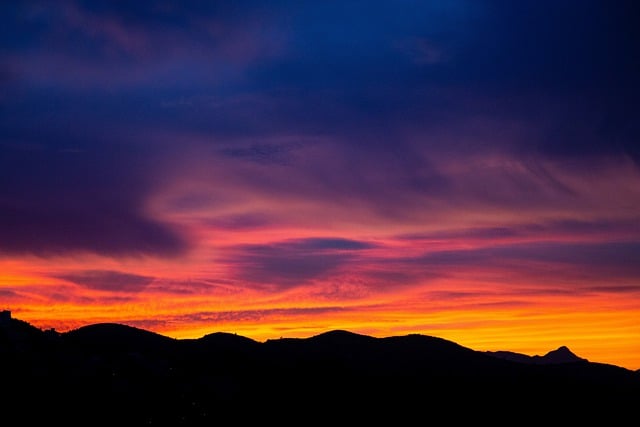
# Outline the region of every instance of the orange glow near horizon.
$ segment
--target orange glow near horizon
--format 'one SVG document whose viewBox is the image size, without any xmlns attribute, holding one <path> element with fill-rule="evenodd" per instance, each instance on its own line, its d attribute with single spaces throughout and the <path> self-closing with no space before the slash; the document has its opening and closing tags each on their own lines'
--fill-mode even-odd
<svg viewBox="0 0 640 427">
<path fill-rule="evenodd" d="M 576 294 L 559 294 L 517 276 L 512 278 L 494 266 L 478 267 L 469 272 L 461 271 L 406 285 L 396 283 L 397 289 L 376 288 L 366 281 L 375 282 L 376 263 L 371 264 L 363 256 L 354 262 L 360 270 L 351 270 L 343 275 L 275 292 L 266 284 L 242 287 L 236 279 L 222 280 L 225 274 L 229 275 L 228 266 L 211 266 L 198 276 L 180 276 L 178 266 L 151 259 L 137 259 L 124 262 L 117 268 L 112 261 L 92 258 L 92 271 L 117 271 L 137 277 L 150 277 L 139 289 L 123 289 L 119 292 L 76 284 L 68 279 L 77 280 L 71 272 L 87 264 L 87 260 L 69 260 L 62 269 L 60 262 L 32 259 L 28 262 L 6 261 L 2 264 L 3 275 L 4 309 L 10 309 L 15 317 L 44 329 L 53 328 L 62 332 L 93 323 L 118 322 L 146 329 L 175 338 L 197 338 L 216 331 L 235 333 L 260 341 L 282 337 L 307 337 L 333 329 L 343 329 L 378 337 L 415 333 L 442 337 L 476 350 L 507 350 L 532 355 L 545 353 L 565 344 L 575 353 L 592 361 L 614 364 L 632 369 L 640 368 L 640 307 L 637 290 L 629 296 L 588 288 Z M 393 263 L 395 258 L 406 257 L 418 249 L 396 247 L 392 252 L 374 247 L 368 256 Z M 496 282 L 502 274 L 505 283 Z"/>
</svg>

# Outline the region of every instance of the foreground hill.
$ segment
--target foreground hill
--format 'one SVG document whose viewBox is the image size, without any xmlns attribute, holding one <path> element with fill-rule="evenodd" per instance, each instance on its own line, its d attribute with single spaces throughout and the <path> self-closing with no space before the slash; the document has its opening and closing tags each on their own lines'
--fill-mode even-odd
<svg viewBox="0 0 640 427">
<path fill-rule="evenodd" d="M 0 370 L 4 391 L 2 415 L 14 425 L 64 424 L 69 425 L 206 425 L 254 423 L 304 424 L 391 422 L 395 425 L 472 422 L 515 423 L 555 420 L 568 422 L 623 419 L 636 412 L 640 398 L 640 374 L 620 367 L 590 362 L 562 347 L 542 357 L 532 357 L 506 352 L 479 352 L 437 337 L 413 335 L 378 338 L 338 330 L 303 339 L 276 339 L 261 343 L 235 334 L 213 333 L 198 339 L 178 340 L 128 326 L 110 323 L 91 325 L 68 332 L 42 331 L 20 320 L 4 318 L 0 323 Z"/>
</svg>

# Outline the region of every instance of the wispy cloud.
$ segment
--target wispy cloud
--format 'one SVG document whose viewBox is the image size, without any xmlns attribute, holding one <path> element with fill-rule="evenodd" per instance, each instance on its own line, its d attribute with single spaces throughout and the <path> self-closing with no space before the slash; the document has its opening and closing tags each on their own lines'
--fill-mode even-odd
<svg viewBox="0 0 640 427">
<path fill-rule="evenodd" d="M 303 285 L 315 280 L 326 278 L 358 257 L 358 253 L 376 247 L 372 243 L 340 238 L 314 238 L 294 239 L 267 244 L 243 245 L 232 248 L 227 248 L 224 261 L 231 269 L 233 277 L 243 281 L 247 281 L 254 286 L 274 287 L 283 289 Z"/>
<path fill-rule="evenodd" d="M 106 291 L 115 293 L 120 292 L 128 293 L 133 292 L 139 292 L 145 289 L 154 279 L 150 277 L 116 271 L 94 270 L 89 270 L 59 275 L 55 277 L 75 284 L 79 286 L 94 290 Z"/>
</svg>

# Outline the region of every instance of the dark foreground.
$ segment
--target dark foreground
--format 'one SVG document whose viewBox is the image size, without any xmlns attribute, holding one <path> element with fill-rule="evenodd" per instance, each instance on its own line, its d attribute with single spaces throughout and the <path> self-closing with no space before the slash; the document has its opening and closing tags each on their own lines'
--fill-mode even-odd
<svg viewBox="0 0 640 427">
<path fill-rule="evenodd" d="M 134 425 L 199 426 L 260 424 L 313 425 L 371 424 L 406 425 L 451 425 L 468 424 L 529 425 L 588 424 L 626 425 L 640 414 L 640 373 L 610 365 L 590 362 L 577 357 L 564 360 L 541 359 L 513 361 L 485 352 L 475 351 L 439 338 L 421 335 L 375 338 L 343 331 L 333 331 L 306 339 L 278 339 L 261 343 L 235 334 L 215 333 L 196 340 L 177 340 L 120 324 L 96 324 L 65 333 L 43 331 L 15 318 L 0 321 L 0 376 L 3 390 L 0 423 L 7 426 L 82 425 Z"/>
</svg>

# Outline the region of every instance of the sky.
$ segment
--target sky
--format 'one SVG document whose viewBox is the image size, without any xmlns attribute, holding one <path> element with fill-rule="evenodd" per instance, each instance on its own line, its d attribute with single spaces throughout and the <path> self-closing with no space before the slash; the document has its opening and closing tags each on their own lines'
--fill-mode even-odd
<svg viewBox="0 0 640 427">
<path fill-rule="evenodd" d="M 492 0 L 410 1 L 44 1 L 26 0 L 0 3 L 0 308 L 38 327 L 67 331 L 92 323 L 119 322 L 177 338 L 195 338 L 223 330 L 261 341 L 283 337 L 308 337 L 337 328 L 379 337 L 417 333 L 448 339 L 476 350 L 508 350 L 539 356 L 562 345 L 588 360 L 640 370 L 640 32 L 637 1 L 508 1 Z"/>
</svg>

